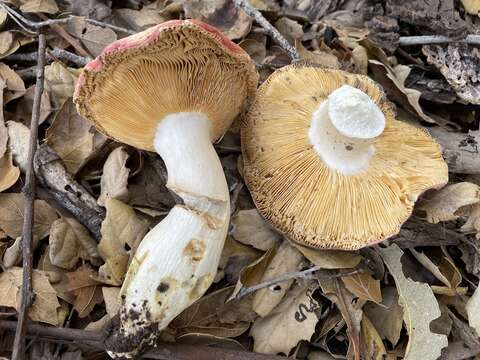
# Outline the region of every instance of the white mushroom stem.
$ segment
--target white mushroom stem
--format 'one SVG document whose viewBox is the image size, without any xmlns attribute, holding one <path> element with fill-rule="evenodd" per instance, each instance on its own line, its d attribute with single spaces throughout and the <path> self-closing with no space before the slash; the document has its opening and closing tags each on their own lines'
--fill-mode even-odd
<svg viewBox="0 0 480 360">
<path fill-rule="evenodd" d="M 138 349 L 158 336 L 158 332 L 169 324 L 171 320 L 196 300 L 203 295 L 214 279 L 228 229 L 230 211 L 228 187 L 220 161 L 212 145 L 211 132 L 211 124 L 207 117 L 200 113 L 177 113 L 168 116 L 162 120 L 158 126 L 154 142 L 155 148 L 165 162 L 168 173 L 167 186 L 183 199 L 184 204 L 175 206 L 166 217 L 145 236 L 138 248 L 129 269 L 121 291 L 123 301 L 120 313 L 122 338 L 139 344 Z M 114 356 L 130 356 L 135 354 L 116 352 Z"/>
<path fill-rule="evenodd" d="M 385 127 L 385 118 L 382 112 L 370 98 L 367 94 L 358 89 L 348 85 L 344 85 L 331 93 L 327 100 L 322 103 L 313 115 L 309 132 L 309 138 L 316 151 L 328 167 L 346 175 L 355 175 L 366 169 L 375 151 L 374 141 L 383 131 Z"/>
</svg>

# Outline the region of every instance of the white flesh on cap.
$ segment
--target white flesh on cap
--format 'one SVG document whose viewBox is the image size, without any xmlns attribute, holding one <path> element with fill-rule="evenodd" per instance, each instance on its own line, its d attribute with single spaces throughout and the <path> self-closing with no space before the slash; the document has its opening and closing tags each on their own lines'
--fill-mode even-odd
<svg viewBox="0 0 480 360">
<path fill-rule="evenodd" d="M 228 229 L 230 213 L 229 193 L 222 166 L 211 142 L 211 123 L 204 114 L 191 112 L 171 114 L 164 118 L 158 126 L 154 142 L 155 148 L 166 164 L 168 175 L 167 186 L 184 200 L 184 204 L 175 206 L 164 219 L 149 232 L 141 242 L 129 267 L 121 292 L 123 301 L 120 313 L 121 329 L 125 336 L 141 336 L 142 346 L 154 339 L 158 332 L 167 326 L 174 317 L 203 295 L 214 279 Z M 116 353 L 110 355 L 130 357 L 135 354 Z"/>
<path fill-rule="evenodd" d="M 344 85 L 331 93 L 326 101 L 324 101 L 314 113 L 309 131 L 309 138 L 316 151 L 328 167 L 346 175 L 354 175 L 366 169 L 375 151 L 373 143 L 375 138 L 381 134 L 385 127 L 385 118 L 383 114 L 367 94 L 358 89 L 348 85 Z"/>
</svg>

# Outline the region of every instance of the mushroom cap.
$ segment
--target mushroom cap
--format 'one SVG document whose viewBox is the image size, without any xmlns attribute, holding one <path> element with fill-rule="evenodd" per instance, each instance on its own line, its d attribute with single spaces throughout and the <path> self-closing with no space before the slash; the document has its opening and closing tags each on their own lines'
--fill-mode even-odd
<svg viewBox="0 0 480 360">
<path fill-rule="evenodd" d="M 74 100 L 80 113 L 95 124 L 98 130 L 108 136 L 141 149 L 154 150 L 153 141 L 158 123 L 168 114 L 182 112 L 199 112 L 205 114 L 212 122 L 212 141 L 220 138 L 243 109 L 247 100 L 254 94 L 258 79 L 254 63 L 246 52 L 211 26 L 196 20 L 173 20 L 159 24 L 139 33 L 116 41 L 106 47 L 100 55 L 85 66 L 77 82 L 74 95 Z"/>
<path fill-rule="evenodd" d="M 261 86 L 242 126 L 241 132 L 245 180 L 258 209 L 269 222 L 296 242 L 315 248 L 353 250 L 377 243 L 399 232 L 401 226 L 411 214 L 415 201 L 421 193 L 431 188 L 439 188 L 448 182 L 448 168 L 442 157 L 441 148 L 426 131 L 396 120 L 394 111 L 380 87 L 368 77 L 339 71 L 310 67 L 288 66 L 274 72 Z M 331 93 L 343 85 L 350 85 L 368 94 L 385 116 L 385 128 L 383 133 L 373 140 L 375 151 L 367 169 L 355 175 L 345 175 L 326 166 L 309 141 L 308 133 L 312 115 L 319 106 Z"/>
</svg>

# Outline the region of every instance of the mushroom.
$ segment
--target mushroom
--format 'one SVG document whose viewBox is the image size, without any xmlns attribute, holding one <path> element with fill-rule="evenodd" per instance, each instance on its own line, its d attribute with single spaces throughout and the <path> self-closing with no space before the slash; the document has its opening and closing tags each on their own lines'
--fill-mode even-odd
<svg viewBox="0 0 480 360">
<path fill-rule="evenodd" d="M 401 226 L 411 214 L 416 200 L 420 194 L 428 189 L 441 187 L 448 182 L 448 170 L 439 145 L 423 130 L 396 120 L 394 111 L 380 87 L 366 76 L 306 66 L 288 66 L 274 72 L 260 87 L 241 130 L 245 181 L 260 212 L 275 227 L 297 242 L 315 248 L 353 250 L 377 243 L 399 232 Z"/>
<path fill-rule="evenodd" d="M 167 187 L 176 193 L 184 202 L 171 209 L 168 215 L 143 238 L 129 266 L 121 291 L 120 325 L 114 340 L 108 342 L 111 357 L 132 357 L 147 345 L 153 344 L 161 330 L 179 313 L 203 295 L 214 279 L 228 228 L 230 215 L 229 191 L 220 161 L 211 142 L 221 138 L 236 117 L 243 109 L 256 88 L 258 78 L 254 63 L 244 51 L 211 26 L 195 20 L 173 20 L 150 28 L 145 31 L 117 41 L 106 47 L 101 55 L 86 65 L 77 83 L 74 98 L 78 111 L 95 124 L 98 130 L 110 137 L 141 149 L 156 151 L 164 160 L 168 173 Z"/>
</svg>

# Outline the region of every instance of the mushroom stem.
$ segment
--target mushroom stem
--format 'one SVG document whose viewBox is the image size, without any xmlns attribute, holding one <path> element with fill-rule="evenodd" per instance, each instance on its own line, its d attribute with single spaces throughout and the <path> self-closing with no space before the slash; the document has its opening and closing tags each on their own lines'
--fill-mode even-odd
<svg viewBox="0 0 480 360">
<path fill-rule="evenodd" d="M 355 175 L 367 169 L 370 160 L 375 152 L 374 141 L 383 131 L 385 126 L 385 118 L 382 112 L 367 94 L 356 88 L 347 85 L 343 85 L 329 95 L 328 99 L 323 102 L 313 114 L 309 134 L 310 143 L 327 166 L 345 175 Z"/>
<path fill-rule="evenodd" d="M 184 204 L 175 206 L 164 219 L 145 236 L 138 248 L 128 270 L 121 292 L 122 304 L 120 311 L 120 328 L 116 348 L 109 352 L 112 357 L 131 357 L 142 349 L 144 345 L 151 344 L 156 340 L 160 331 L 168 325 L 170 321 L 196 300 L 202 296 L 214 279 L 228 229 L 230 209 L 228 188 L 221 164 L 211 142 L 211 124 L 207 117 L 200 113 L 176 113 L 165 117 L 158 126 L 154 142 L 155 148 L 166 164 L 168 175 L 167 186 L 183 199 Z"/>
</svg>

